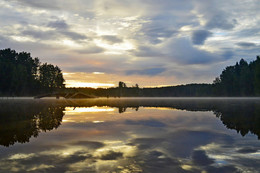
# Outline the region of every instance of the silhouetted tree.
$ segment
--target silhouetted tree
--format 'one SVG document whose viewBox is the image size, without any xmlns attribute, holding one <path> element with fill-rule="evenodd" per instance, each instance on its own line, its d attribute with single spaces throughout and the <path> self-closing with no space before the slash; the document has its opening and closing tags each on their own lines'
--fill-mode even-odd
<svg viewBox="0 0 260 173">
<path fill-rule="evenodd" d="M 40 66 L 39 71 L 39 80 L 42 86 L 46 88 L 63 88 L 64 86 L 64 81 L 63 76 L 60 69 L 56 65 L 54 68 L 54 66 L 50 64 L 44 63 L 44 64 Z"/>
<path fill-rule="evenodd" d="M 260 94 L 259 89 L 260 91 L 260 59 L 257 55 L 257 59 L 249 64 L 243 59 L 242 59 L 235 65 L 226 67 L 222 72 L 220 76 L 213 81 L 213 90 L 215 94 L 215 95 L 234 96 L 249 96 L 258 95 Z"/>
<path fill-rule="evenodd" d="M 119 81 L 119 88 L 126 88 L 127 87 L 125 83 L 121 81 Z"/>
<path fill-rule="evenodd" d="M 43 64 L 42 66 L 38 58 L 32 58 L 30 54 L 31 53 L 23 52 L 18 53 L 14 50 L 8 49 L 0 50 L 0 95 L 11 95 L 15 96 L 24 95 L 33 95 L 42 92 L 43 89 L 62 88 L 64 87 L 64 81 L 63 76 L 59 67 L 55 67 L 50 64 Z"/>
</svg>

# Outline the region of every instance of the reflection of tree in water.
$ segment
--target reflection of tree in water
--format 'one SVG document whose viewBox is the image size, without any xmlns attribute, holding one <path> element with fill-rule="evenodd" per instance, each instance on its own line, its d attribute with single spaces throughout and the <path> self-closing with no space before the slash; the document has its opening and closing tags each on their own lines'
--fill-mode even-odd
<svg viewBox="0 0 260 173">
<path fill-rule="evenodd" d="M 218 118 L 222 121 L 224 125 L 228 128 L 237 130 L 243 136 L 250 132 L 256 134 L 260 139 L 260 104 L 259 100 L 254 101 L 246 100 L 211 100 L 205 99 L 199 100 L 175 99 L 177 100 L 158 99 L 160 100 L 152 99 L 109 99 L 91 99 L 93 100 L 81 101 L 59 101 L 49 102 L 30 100 L 32 101 L 20 101 L 0 102 L 0 145 L 8 146 L 18 142 L 22 143 L 29 142 L 29 140 L 32 136 L 37 137 L 40 132 L 51 130 L 55 128 L 58 128 L 61 123 L 64 113 L 65 107 L 81 107 L 104 106 L 117 107 L 120 113 L 125 112 L 129 107 L 138 111 L 138 107 L 163 107 L 191 111 L 213 111 Z"/>
<path fill-rule="evenodd" d="M 64 115 L 63 111 L 65 110 L 65 107 L 57 106 L 53 106 L 49 104 L 24 104 L 18 103 L 20 104 L 8 103 L 1 103 L 0 110 L 0 145 L 9 146 L 15 144 L 16 142 L 23 143 L 29 142 L 29 140 L 32 136 L 37 137 L 41 131 L 51 130 L 58 127 L 61 123 L 62 119 Z"/>
<path fill-rule="evenodd" d="M 126 106 L 118 106 L 118 112 L 120 113 L 124 113 L 128 107 Z M 136 107 L 130 107 L 136 111 L 140 110 L 139 109 L 139 106 L 134 106 Z"/>
<path fill-rule="evenodd" d="M 221 105 L 223 106 L 217 108 L 214 112 L 216 116 L 220 119 L 225 126 L 230 129 L 234 129 L 243 136 L 244 136 L 250 132 L 258 136 L 258 139 L 260 139 L 260 104 L 241 104 L 239 105 Z"/>
<path fill-rule="evenodd" d="M 173 108 L 182 110 L 195 111 L 213 111 L 215 115 L 219 118 L 226 127 L 230 129 L 234 129 L 243 136 L 244 136 L 250 132 L 258 136 L 260 140 L 260 104 L 259 100 L 255 100 L 251 99 L 252 100 L 234 99 L 225 99 L 207 100 L 209 99 L 185 100 L 180 99 L 178 100 L 159 100 L 153 99 L 155 100 L 150 100 L 140 101 L 136 101 L 132 100 L 128 102 L 120 102 L 117 107 L 119 108 L 119 113 L 124 113 L 128 107 L 136 108 L 137 111 L 139 106 L 148 107 L 162 107 Z M 116 105 L 110 104 L 111 107 Z"/>
<path fill-rule="evenodd" d="M 50 130 L 58 128 L 62 121 L 64 114 L 65 107 L 61 107 L 57 106 L 59 107 L 48 107 L 48 109 L 45 109 L 38 114 L 37 116 L 39 120 L 38 126 L 39 128 L 40 129 L 44 131 Z"/>
</svg>

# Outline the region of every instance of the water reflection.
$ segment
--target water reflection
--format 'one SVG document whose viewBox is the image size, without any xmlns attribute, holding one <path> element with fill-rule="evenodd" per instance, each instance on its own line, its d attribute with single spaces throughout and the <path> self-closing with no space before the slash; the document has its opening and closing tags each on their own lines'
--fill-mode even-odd
<svg viewBox="0 0 260 173">
<path fill-rule="evenodd" d="M 62 119 L 64 115 L 65 106 L 55 106 L 48 104 L 35 104 L 24 102 L 15 103 L 9 102 L 2 102 L 0 108 L 0 145 L 7 146 L 12 145 L 17 142 L 22 143 L 29 142 L 30 137 L 37 137 L 41 131 L 45 131 L 45 132 L 59 127 L 61 123 Z"/>
<path fill-rule="evenodd" d="M 219 99 L 152 99 L 93 99 L 91 100 L 64 100 L 44 101 L 40 100 L 14 101 L 0 101 L 0 145 L 0 172 L 109 172 L 242 172 L 259 172 L 260 154 L 260 143 L 257 139 L 260 135 L 260 99 L 246 99 L 242 100 L 234 99 L 223 100 Z"/>
</svg>

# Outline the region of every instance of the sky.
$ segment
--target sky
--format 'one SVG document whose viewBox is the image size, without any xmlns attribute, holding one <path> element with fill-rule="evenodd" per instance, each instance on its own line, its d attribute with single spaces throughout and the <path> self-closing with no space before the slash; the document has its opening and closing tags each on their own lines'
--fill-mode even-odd
<svg viewBox="0 0 260 173">
<path fill-rule="evenodd" d="M 67 87 L 110 87 L 117 86 L 119 81 L 124 81 L 129 87 L 138 84 L 142 87 L 165 86 L 192 83 L 211 83 L 222 71 L 226 66 L 233 65 L 242 58 L 248 61 L 253 61 L 260 52 L 260 0 L 162 0 L 75 0 L 71 1 L 65 0 L 46 0 L 42 1 L 28 0 L 0 0 L 0 49 L 9 48 L 19 51 L 30 52 L 32 57 L 39 57 L 40 61 L 57 65 L 62 69 Z"/>
</svg>

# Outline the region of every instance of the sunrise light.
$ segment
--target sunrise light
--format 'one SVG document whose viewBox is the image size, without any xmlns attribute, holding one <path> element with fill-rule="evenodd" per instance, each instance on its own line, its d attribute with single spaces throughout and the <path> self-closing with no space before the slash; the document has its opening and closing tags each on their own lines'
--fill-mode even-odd
<svg viewBox="0 0 260 173">
<path fill-rule="evenodd" d="M 90 83 L 86 82 L 74 81 L 66 81 L 66 87 L 70 88 L 75 87 L 82 87 L 97 88 L 103 88 L 114 87 L 115 85 L 116 84 L 106 83 Z"/>
</svg>

